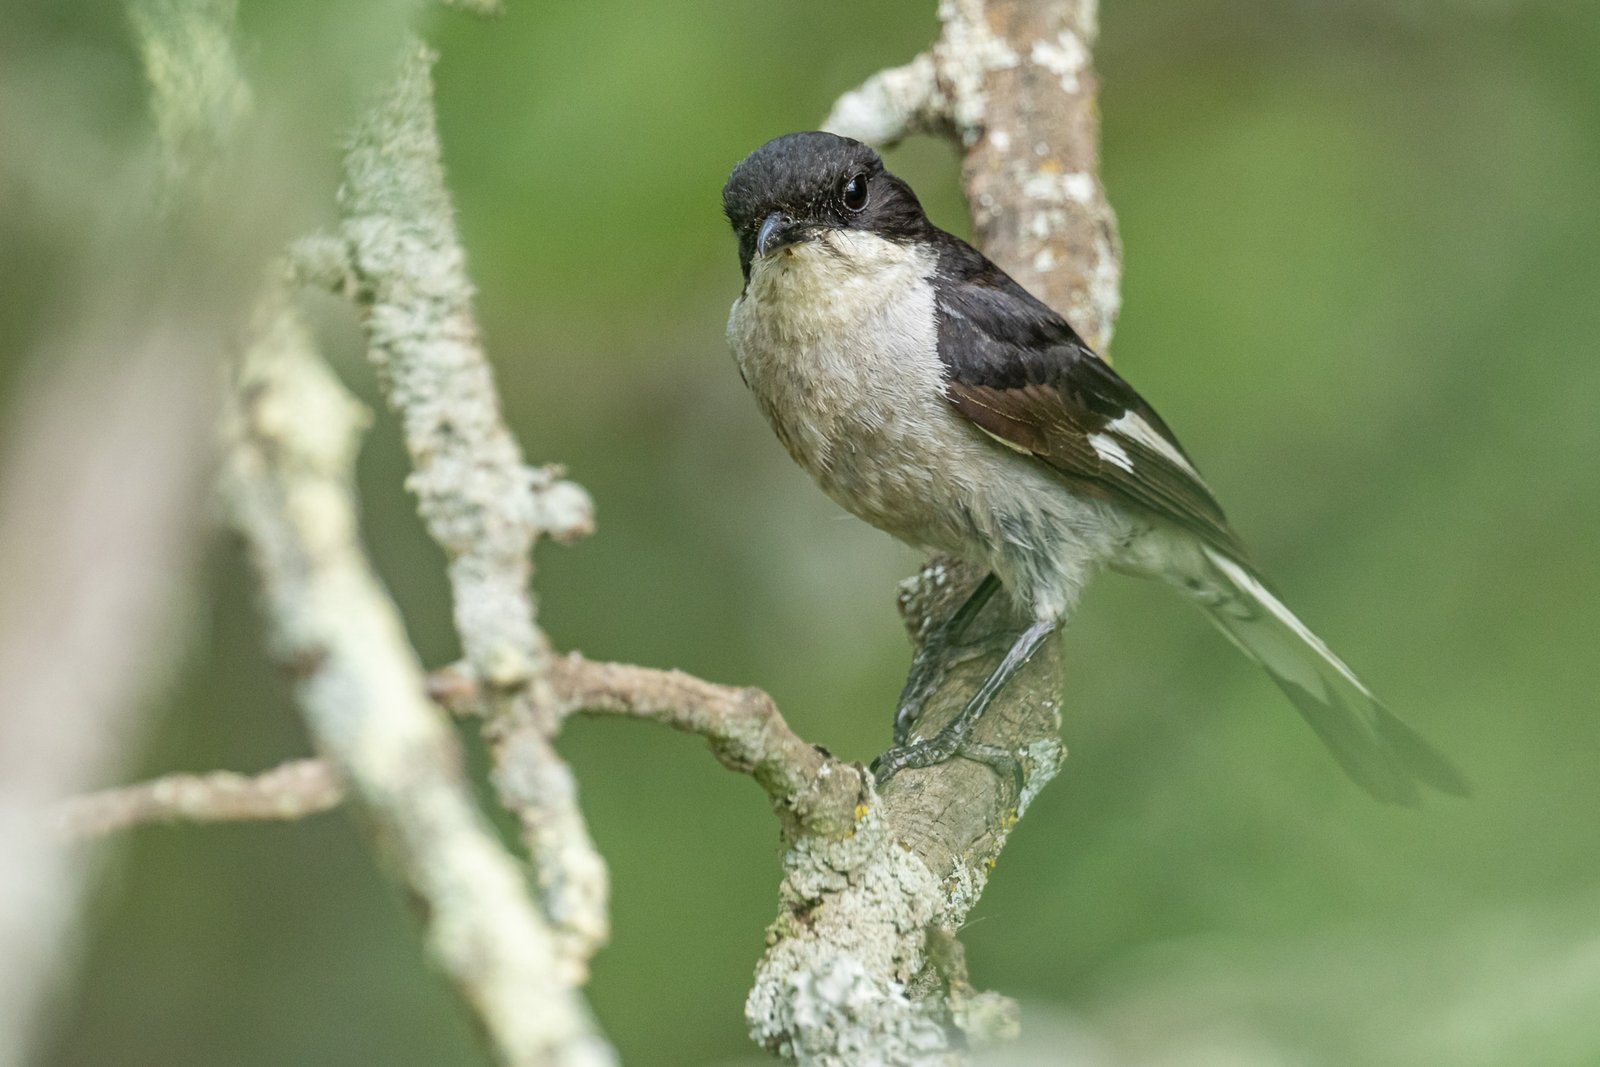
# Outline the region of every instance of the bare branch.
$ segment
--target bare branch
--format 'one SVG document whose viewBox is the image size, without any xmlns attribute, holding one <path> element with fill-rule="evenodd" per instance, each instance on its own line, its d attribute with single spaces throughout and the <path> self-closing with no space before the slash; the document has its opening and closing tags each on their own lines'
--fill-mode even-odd
<svg viewBox="0 0 1600 1067">
<path fill-rule="evenodd" d="M 795 735 L 765 691 L 714 684 L 679 671 L 665 671 L 631 665 L 589 661 L 575 653 L 552 662 L 551 681 L 566 711 L 651 719 L 680 731 L 704 737 L 718 760 L 728 769 L 751 775 L 769 795 L 789 837 L 801 832 L 834 837 L 851 831 L 867 800 L 869 778 L 864 768 L 842 762 Z"/>
<path fill-rule="evenodd" d="M 441 712 L 424 698 L 424 673 L 407 641 L 400 615 L 373 573 L 358 540 L 352 469 L 360 432 L 369 418 L 314 353 L 304 326 L 290 307 L 268 306 L 242 368 L 227 432 L 225 495 L 258 571 L 274 652 L 288 675 L 317 747 L 364 811 L 364 821 L 422 903 L 428 943 L 436 959 L 474 1007 L 500 1063 L 521 1067 L 596 1067 L 615 1061 L 573 988 L 577 976 L 527 892 L 520 866 L 496 839 L 474 802 L 454 735 Z"/>
<path fill-rule="evenodd" d="M 549 678 L 562 714 L 620 716 L 653 721 L 705 738 L 719 761 L 729 769 L 752 776 L 766 790 L 786 824 L 808 833 L 837 834 L 850 830 L 866 800 L 867 776 L 861 767 L 844 764 L 794 734 L 768 695 L 759 689 L 718 685 L 681 672 L 593 661 L 574 652 L 551 661 Z M 223 771 L 198 776 L 176 775 L 76 798 L 63 807 L 57 818 L 67 831 L 84 836 L 103 834 L 146 823 L 293 819 L 327 810 L 343 801 L 343 788 L 332 770 L 320 760 L 296 760 L 254 777 Z M 481 693 L 470 670 L 455 665 L 432 672 L 427 679 L 428 697 L 457 715 L 480 712 Z"/>
<path fill-rule="evenodd" d="M 69 800 L 58 813 L 59 826 L 74 837 L 89 838 L 152 823 L 205 823 L 243 821 L 288 821 L 327 811 L 343 802 L 343 787 L 327 763 L 316 759 L 293 760 L 254 776 L 222 771 L 199 775 L 177 774 L 126 787 L 105 790 Z"/>
<path fill-rule="evenodd" d="M 456 625 L 468 662 L 491 696 L 486 728 L 494 760 L 493 779 L 502 802 L 519 817 L 547 912 L 563 931 L 570 960 L 582 964 L 607 937 L 607 873 L 577 807 L 575 780 L 548 742 L 560 720 L 545 674 L 547 656 L 530 587 L 532 545 L 542 532 L 570 539 L 591 526 L 591 509 L 581 488 L 529 468 L 503 419 L 491 369 L 482 349 L 451 200 L 445 186 L 432 100 L 431 53 L 414 41 L 403 58 L 398 76 L 349 140 L 341 199 L 343 226 L 368 335 L 369 356 L 380 370 L 388 402 L 400 415 L 414 471 L 407 481 L 430 533 L 447 553 Z"/>
</svg>

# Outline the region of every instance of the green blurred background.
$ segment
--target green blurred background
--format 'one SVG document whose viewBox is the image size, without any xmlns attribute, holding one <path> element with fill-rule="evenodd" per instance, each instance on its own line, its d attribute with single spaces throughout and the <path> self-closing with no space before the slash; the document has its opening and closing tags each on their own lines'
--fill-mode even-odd
<svg viewBox="0 0 1600 1067">
<path fill-rule="evenodd" d="M 1377 807 L 1349 785 L 1266 679 L 1167 592 L 1111 577 L 1096 586 L 1068 633 L 1067 770 L 1024 820 L 966 934 L 975 982 L 1022 998 L 1028 1031 L 1052 1042 L 1041 1064 L 1600 1065 L 1600 615 L 1600 358 L 1600 12 L 1591 0 L 1105 0 L 1100 47 L 1105 182 L 1126 242 L 1125 306 L 1112 355 L 1178 431 L 1291 603 L 1402 712 L 1470 770 L 1479 796 L 1416 813 Z M 836 94 L 924 47 L 936 31 L 932 0 L 512 3 L 503 20 L 436 19 L 440 120 L 484 328 L 513 423 L 533 459 L 562 461 L 599 501 L 598 535 L 539 555 L 543 620 L 559 646 L 768 688 L 804 736 L 863 761 L 883 747 L 907 655 L 892 592 L 916 557 L 838 511 L 789 463 L 738 383 L 721 333 L 740 278 L 717 196 L 730 166 L 769 136 L 818 123 Z M 293 825 L 143 830 L 116 846 L 45 1062 L 55 1065 L 485 1063 L 461 1008 L 423 960 L 412 917 L 343 815 Z M 561 740 L 614 880 L 614 942 L 595 962 L 592 1003 L 629 1063 L 666 1066 L 746 1062 L 742 1002 L 774 908 L 780 846 L 758 788 L 718 768 L 697 742 L 645 724 L 580 720 Z M 257 769 L 306 750 L 306 739 L 263 657 L 239 556 L 217 543 L 185 668 L 130 776 L 219 767 Z M 455 655 L 441 564 L 399 486 L 405 468 L 394 425 L 381 419 L 362 458 L 369 541 L 429 663 Z M 951 149 L 923 141 L 891 154 L 944 226 L 966 229 Z M 117 7 L 103 4 L 60 31 L 129 84 L 138 78 Z M 249 54 L 266 77 L 292 69 L 294 19 L 315 30 L 315 5 L 245 4 L 269 43 Z M 342 371 L 366 398 L 376 397 L 352 326 L 328 315 Z M 24 264 L 8 255 L 12 312 L 29 289 Z"/>
</svg>

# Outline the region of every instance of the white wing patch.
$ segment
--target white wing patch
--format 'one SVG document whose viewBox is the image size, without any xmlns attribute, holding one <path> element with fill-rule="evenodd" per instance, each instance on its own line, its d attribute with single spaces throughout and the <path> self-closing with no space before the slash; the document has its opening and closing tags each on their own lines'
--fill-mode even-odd
<svg viewBox="0 0 1600 1067">
<path fill-rule="evenodd" d="M 1200 481 L 1200 475 L 1177 448 L 1138 414 L 1130 411 L 1106 426 L 1107 431 L 1151 450 Z M 1102 451 L 1097 444 L 1096 451 Z"/>
<path fill-rule="evenodd" d="M 1133 464 L 1129 455 L 1114 438 L 1104 433 L 1097 433 L 1089 436 L 1088 441 L 1096 453 L 1104 460 L 1127 472 L 1133 472 Z"/>
</svg>

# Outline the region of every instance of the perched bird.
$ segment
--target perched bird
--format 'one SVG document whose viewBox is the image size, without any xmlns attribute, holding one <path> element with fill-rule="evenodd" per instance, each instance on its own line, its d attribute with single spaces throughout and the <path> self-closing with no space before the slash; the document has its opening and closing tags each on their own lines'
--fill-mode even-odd
<svg viewBox="0 0 1600 1067">
<path fill-rule="evenodd" d="M 920 681 L 909 682 L 895 720 L 895 746 L 876 763 L 879 778 L 962 754 L 994 763 L 994 752 L 972 743 L 971 730 L 995 695 L 1068 616 L 1088 579 L 1103 567 L 1167 582 L 1199 605 L 1236 645 L 1265 668 L 1354 780 L 1382 801 L 1416 804 L 1421 783 L 1458 795 L 1468 792 L 1462 775 L 1424 739 L 1381 704 L 1344 663 L 1282 603 L 1256 569 L 1191 460 L 1161 418 L 1065 321 L 974 248 L 930 222 L 912 190 L 863 143 L 822 132 L 779 136 L 736 166 L 723 189 L 723 207 L 737 239 L 744 284 L 726 329 L 740 374 L 791 457 L 843 508 L 905 542 L 977 562 L 991 573 L 932 640 L 936 648 L 949 644 L 1000 585 L 1034 620 L 961 713 L 934 738 L 909 744 Z"/>
</svg>

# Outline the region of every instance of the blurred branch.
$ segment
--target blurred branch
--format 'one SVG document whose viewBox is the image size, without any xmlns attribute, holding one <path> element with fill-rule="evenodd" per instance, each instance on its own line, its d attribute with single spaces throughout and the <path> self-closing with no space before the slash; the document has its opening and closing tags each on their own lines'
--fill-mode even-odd
<svg viewBox="0 0 1600 1067">
<path fill-rule="evenodd" d="M 278 286 L 258 317 L 230 407 L 224 492 L 258 569 L 276 657 L 289 675 L 322 759 L 253 780 L 233 776 L 170 780 L 84 799 L 74 809 L 79 826 L 102 828 L 155 818 L 302 814 L 335 802 L 343 782 L 370 831 L 422 903 L 430 950 L 473 1006 L 498 1060 L 506 1065 L 595 1067 L 616 1062 L 579 994 L 588 954 L 604 935 L 604 872 L 577 814 L 569 775 L 550 750 L 547 733 L 559 716 L 543 712 L 536 688 L 543 651 L 526 590 L 533 533 L 571 540 L 593 524 L 587 495 L 550 469 L 527 471 L 504 428 L 471 320 L 467 285 L 439 170 L 426 56 L 412 43 L 398 83 L 356 135 L 349 153 L 346 226 L 336 238 L 299 242 L 291 254 L 290 281 L 338 285 L 365 300 L 374 351 L 390 367 L 415 454 L 424 515 L 451 555 L 459 624 L 475 669 L 494 687 L 503 794 L 517 795 L 543 877 L 546 902 L 565 928 L 556 932 L 529 896 L 521 865 L 498 841 L 476 806 L 451 726 L 425 696 L 423 676 L 394 606 L 371 571 L 357 537 L 351 466 L 365 416 L 314 352 L 305 326 Z M 26 1021 L 65 944 L 78 879 L 64 877 L 67 853 L 42 816 L 51 800 L 97 781 L 123 733 L 114 714 L 161 657 L 152 647 L 165 632 L 152 613 L 183 586 L 170 570 L 171 528 L 204 513 L 187 490 L 200 482 L 216 391 L 209 361 L 228 348 L 272 242 L 242 232 L 282 203 L 262 194 L 282 171 L 223 155 L 251 99 L 231 49 L 236 0 L 129 0 L 149 78 L 168 180 L 162 199 L 177 239 L 138 248 L 158 270 L 126 258 L 104 276 L 170 282 L 186 303 L 114 308 L 115 344 L 98 344 L 93 361 L 63 359 L 67 419 L 53 402 L 38 405 L 53 420 L 36 493 L 54 505 L 19 507 L 17 518 L 52 517 L 12 557 L 30 577 L 4 589 L 32 596 L 27 622 L 43 611 L 89 641 L 34 625 L 27 641 L 0 642 L 0 662 L 20 684 L 21 714 L 0 721 L 24 729 L 3 748 L 27 769 L 0 776 L 0 827 L 8 862 L 0 867 L 0 934 L 15 958 L 0 976 L 0 1062 L 26 1053 Z M 57 515 L 72 490 L 79 451 L 88 465 L 82 527 Z M 60 572 L 95 590 L 52 589 L 51 546 L 71 565 Z M 58 604 L 95 606 L 94 626 Z M 54 747 L 73 768 L 54 775 Z M 433 403 L 440 421 L 419 437 Z M 154 202 L 147 188 L 124 202 Z M 177 313 L 203 307 L 203 322 Z M 207 213 L 222 202 L 224 225 Z"/>
<path fill-rule="evenodd" d="M 305 326 L 287 302 L 273 301 L 263 312 L 252 344 L 244 357 L 227 428 L 225 496 L 257 568 L 275 656 L 288 674 L 316 745 L 364 811 L 366 823 L 424 907 L 427 938 L 434 956 L 472 1004 L 500 1062 L 510 1065 L 602 1065 L 615 1061 L 573 988 L 579 977 L 527 893 L 519 863 L 501 846 L 475 805 L 454 734 L 440 711 L 426 699 L 424 676 L 394 605 L 375 577 L 358 541 L 352 470 L 359 437 L 368 417 L 315 353 Z"/>
<path fill-rule="evenodd" d="M 413 470 L 407 481 L 427 528 L 447 554 L 456 625 L 467 661 L 485 689 L 494 783 L 501 800 L 519 818 L 546 911 L 563 934 L 563 952 L 579 968 L 608 936 L 606 871 L 577 806 L 575 780 L 549 743 L 560 718 L 547 675 L 549 659 L 530 588 L 533 544 L 542 533 L 569 539 L 591 526 L 591 505 L 581 488 L 529 467 L 504 422 L 491 368 L 481 346 L 451 198 L 445 185 L 432 99 L 431 53 L 416 41 L 407 48 L 396 78 L 352 136 L 347 149 L 341 203 L 355 293 L 364 312 L 370 359 L 377 366 L 389 405 L 400 415 Z"/>
<path fill-rule="evenodd" d="M 323 289 L 346 298 L 355 298 L 355 282 L 348 246 L 339 236 L 322 232 L 318 232 L 291 241 L 285 260 L 289 284 L 293 287 L 303 287 Z"/>
<path fill-rule="evenodd" d="M 865 1048 L 886 1065 L 964 1063 L 967 1048 L 1015 1035 L 1016 1008 L 1007 998 L 972 990 L 955 934 L 980 896 L 1011 829 L 1041 788 L 1058 772 L 1065 753 L 1058 736 L 1062 681 L 1059 642 L 1049 642 L 991 706 L 978 731 L 978 741 L 1012 752 L 1023 765 L 1019 797 L 987 767 L 962 759 L 893 777 L 851 837 L 801 836 L 786 856 L 779 912 L 745 1009 L 754 1039 L 789 1062 L 822 1065 L 853 1064 Z M 885 144 L 917 131 L 951 135 L 964 150 L 963 179 L 978 245 L 1028 287 L 1068 315 L 1094 344 L 1105 345 L 1117 312 L 1120 262 L 1114 222 L 1097 177 L 1097 123 L 1090 49 L 1095 34 L 1096 0 L 944 0 L 939 7 L 942 32 L 930 51 L 842 96 L 825 125 L 835 132 Z M 924 703 L 918 731 L 930 735 L 959 710 L 1007 649 L 1024 619 L 1000 596 L 976 619 L 942 684 Z M 937 559 L 903 587 L 901 606 L 917 644 L 960 604 L 981 575 L 976 567 Z"/>
<path fill-rule="evenodd" d="M 58 799 L 106 781 L 138 746 L 140 712 L 148 691 L 164 679 L 183 643 L 178 637 L 203 510 L 206 445 L 214 400 L 208 356 L 222 340 L 222 324 L 166 307 L 153 309 L 151 322 L 124 316 L 114 337 L 95 325 L 88 336 L 57 338 L 37 357 L 42 373 L 21 402 L 22 417 L 0 463 L 0 676 L 6 680 L 7 710 L 0 718 L 0 928 L 7 961 L 0 974 L 0 1064 L 23 1063 L 41 1003 L 77 942 L 73 935 L 86 872 L 43 816 Z"/>
<path fill-rule="evenodd" d="M 13 210 L 14 222 L 41 229 L 56 261 L 31 263 L 28 268 L 56 272 L 48 308 L 36 313 L 37 343 L 22 374 L 0 465 L 0 671 L 8 697 L 0 727 L 0 975 L 0 1065 L 29 1062 L 49 998 L 73 958 L 91 858 L 51 831 L 46 814 L 62 798 L 106 782 L 140 749 L 142 711 L 184 648 L 184 618 L 201 538 L 208 449 L 217 402 L 215 360 L 242 302 L 241 270 L 265 246 L 249 213 L 211 214 L 217 199 L 250 199 L 251 186 L 237 181 L 200 185 L 227 146 L 237 110 L 228 12 L 205 9 L 190 20 L 191 36 L 155 38 L 164 25 L 143 27 L 142 48 L 175 60 L 205 51 L 207 86 L 231 102 L 213 117 L 203 144 L 188 140 L 177 87 L 152 75 L 152 108 L 168 159 L 187 152 L 195 168 L 162 178 L 144 163 L 150 146 L 108 148 L 100 126 L 62 106 L 81 67 L 61 60 L 56 40 L 29 39 L 28 18 L 12 26 L 14 57 L 29 55 L 33 82 L 24 85 L 16 63 L 0 73 L 0 121 L 10 150 L 0 162 L 0 187 L 16 179 L 50 205 L 45 222 Z M 151 206 L 159 200 L 174 205 L 165 215 Z"/>
<path fill-rule="evenodd" d="M 253 777 L 223 770 L 202 775 L 172 775 L 127 787 L 104 790 L 69 800 L 59 812 L 59 825 L 71 836 L 89 838 L 150 823 L 196 823 L 292 820 L 327 811 L 344 801 L 344 788 L 327 763 L 316 759 L 292 760 Z"/>
<path fill-rule="evenodd" d="M 135 30 L 145 73 L 151 87 L 153 109 L 167 175 L 166 190 L 170 198 L 189 183 L 213 170 L 223 157 L 225 147 L 251 109 L 251 93 L 241 74 L 234 46 L 237 0 L 129 0 L 128 11 Z"/>
</svg>

